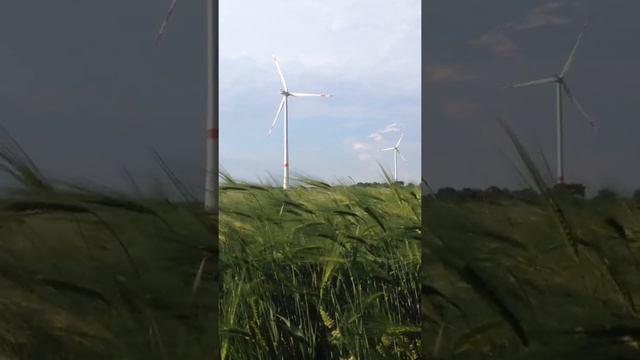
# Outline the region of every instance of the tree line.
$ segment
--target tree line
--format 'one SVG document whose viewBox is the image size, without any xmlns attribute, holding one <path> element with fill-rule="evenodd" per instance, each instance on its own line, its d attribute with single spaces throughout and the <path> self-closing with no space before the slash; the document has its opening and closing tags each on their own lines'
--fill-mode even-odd
<svg viewBox="0 0 640 360">
<path fill-rule="evenodd" d="M 485 189 L 469 188 L 456 189 L 451 187 L 447 187 L 441 188 L 434 192 L 424 194 L 428 198 L 434 198 L 443 201 L 485 201 L 490 202 L 494 201 L 498 202 L 512 200 L 521 201 L 529 203 L 538 203 L 542 200 L 539 193 L 532 189 L 527 189 L 513 190 L 492 186 Z M 586 187 L 582 184 L 557 184 L 550 191 L 568 193 L 579 198 L 586 198 Z M 610 189 L 605 188 L 598 191 L 591 199 L 594 200 L 601 200 L 621 198 L 621 195 Z M 640 190 L 636 190 L 631 197 L 640 204 Z"/>
</svg>

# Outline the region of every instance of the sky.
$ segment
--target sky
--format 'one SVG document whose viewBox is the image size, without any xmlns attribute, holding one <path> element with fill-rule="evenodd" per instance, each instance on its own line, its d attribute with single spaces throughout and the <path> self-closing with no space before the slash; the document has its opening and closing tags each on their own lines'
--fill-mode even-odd
<svg viewBox="0 0 640 360">
<path fill-rule="evenodd" d="M 393 170 L 393 153 L 378 150 L 393 146 L 404 132 L 400 150 L 407 162 L 398 159 L 398 179 L 418 183 L 420 178 L 420 75 L 420 2 L 412 0 L 390 1 L 336 0 L 220 1 L 220 102 L 221 118 L 220 133 L 221 163 L 231 175 L 243 178 L 267 177 L 270 172 L 281 182 L 284 140 L 282 114 L 271 136 L 267 135 L 281 99 L 280 90 L 282 86 L 271 55 L 276 55 L 290 92 L 331 93 L 333 98 L 289 98 L 289 161 L 291 172 L 327 180 L 352 178 L 356 181 L 384 181 L 376 160 L 388 170 Z"/>
<path fill-rule="evenodd" d="M 589 22 L 566 80 L 575 96 L 597 123 L 599 132 L 594 132 L 587 122 L 565 98 L 565 181 L 586 184 L 589 191 L 606 187 L 627 193 L 640 187 L 640 169 L 633 160 L 639 155 L 640 111 L 637 102 L 640 85 L 640 49 L 636 44 L 640 26 L 636 16 L 640 11 L 640 2 L 632 0 L 578 0 L 556 1 L 524 0 L 520 1 L 502 0 L 480 1 L 452 0 L 423 2 L 423 83 L 422 172 L 433 187 L 468 187 L 485 188 L 492 185 L 520 189 L 523 184 L 509 157 L 515 160 L 516 154 L 506 135 L 499 127 L 496 118 L 503 117 L 538 160 L 540 147 L 554 174 L 556 153 L 555 88 L 550 84 L 514 89 L 503 89 L 504 85 L 546 77 L 559 73 L 569 54 L 584 23 Z"/>
<path fill-rule="evenodd" d="M 4 3 L 0 23 L 0 122 L 18 141 L 45 174 L 56 180 L 94 183 L 115 188 L 128 186 L 122 171 L 126 168 L 140 183 L 164 177 L 151 151 L 157 151 L 182 181 L 197 191 L 203 187 L 205 154 L 206 75 L 206 1 L 180 1 L 159 46 L 154 46 L 154 39 L 170 1 L 55 1 L 36 0 Z M 328 181 L 350 177 L 357 181 L 382 181 L 376 160 L 388 169 L 393 167 L 393 154 L 377 150 L 394 145 L 401 133 L 405 134 L 400 150 L 408 162 L 398 162 L 399 180 L 418 182 L 421 162 L 420 79 L 420 1 L 308 0 L 230 1 L 220 1 L 220 166 L 234 177 L 251 181 L 267 180 L 270 174 L 281 182 L 283 149 L 282 118 L 270 138 L 267 134 L 279 105 L 281 84 L 271 56 L 276 55 L 291 91 L 332 93 L 334 98 L 292 98 L 289 105 L 290 165 L 292 175 L 306 175 Z"/>
</svg>

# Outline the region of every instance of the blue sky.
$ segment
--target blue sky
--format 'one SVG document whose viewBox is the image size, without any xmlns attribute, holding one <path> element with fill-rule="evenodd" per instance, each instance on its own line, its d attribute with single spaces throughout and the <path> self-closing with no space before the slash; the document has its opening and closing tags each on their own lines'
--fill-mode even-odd
<svg viewBox="0 0 640 360">
<path fill-rule="evenodd" d="M 638 188 L 640 183 L 640 169 L 631 162 L 640 153 L 638 93 L 640 86 L 640 53 L 636 39 L 640 26 L 638 19 L 640 2 L 632 0 L 498 0 L 484 1 L 451 0 L 425 2 L 424 37 L 425 83 L 423 87 L 425 120 L 422 135 L 424 151 L 422 171 L 435 188 L 448 186 L 485 188 L 493 185 L 520 189 L 524 185 L 510 162 L 500 152 L 516 157 L 513 147 L 495 120 L 499 116 L 507 121 L 536 158 L 542 150 L 554 174 L 556 153 L 555 89 L 549 84 L 503 91 L 505 85 L 549 76 L 559 73 L 568 56 L 585 21 L 589 22 L 572 67 L 565 77 L 573 93 L 598 124 L 599 132 L 595 134 L 573 105 L 565 97 L 565 181 L 584 183 L 591 192 L 605 187 L 628 193 Z"/>
<path fill-rule="evenodd" d="M 220 133 L 221 165 L 234 176 L 252 180 L 272 174 L 280 181 L 282 175 L 283 141 L 283 123 L 280 117 L 271 137 L 266 135 L 276 113 L 281 96 L 279 91 L 281 84 L 271 55 L 276 55 L 290 91 L 333 94 L 333 98 L 290 98 L 289 105 L 290 164 L 292 173 L 304 174 L 330 181 L 336 178 L 346 179 L 349 175 L 357 181 L 381 181 L 382 177 L 376 161 L 389 169 L 393 167 L 393 153 L 377 151 L 394 145 L 401 133 L 405 133 L 400 149 L 409 163 L 399 162 L 398 175 L 400 180 L 419 182 L 420 169 L 420 1 L 293 1 L 283 0 L 261 1 L 226 1 L 220 3 Z"/>
<path fill-rule="evenodd" d="M 508 92 L 500 90 L 505 84 L 549 75 L 559 71 L 585 19 L 591 21 L 567 79 L 586 110 L 600 123 L 596 136 L 569 104 L 566 109 L 566 180 L 583 182 L 593 189 L 606 186 L 625 191 L 635 190 L 640 182 L 640 170 L 627 162 L 640 152 L 637 94 L 640 87 L 640 52 L 636 45 L 640 2 L 633 0 L 595 0 L 389 1 L 223 0 L 221 6 L 221 165 L 237 177 L 253 180 L 270 172 L 278 179 L 282 170 L 282 123 L 270 138 L 266 134 L 278 107 L 280 83 L 270 55 L 277 54 L 291 90 L 332 92 L 335 98 L 291 99 L 291 171 L 326 178 L 353 176 L 357 180 L 380 180 L 375 159 L 392 168 L 392 154 L 375 151 L 393 144 L 400 132 L 386 132 L 379 143 L 369 136 L 395 123 L 407 133 L 401 149 L 410 164 L 399 163 L 400 179 L 417 180 L 419 167 L 435 187 L 522 186 L 517 174 L 500 152 L 514 150 L 494 121 L 497 115 L 507 119 L 529 148 L 536 149 L 536 138 L 554 167 L 554 90 L 544 86 Z M 0 120 L 48 176 L 71 181 L 86 180 L 112 186 L 127 186 L 120 171 L 124 165 L 141 181 L 163 177 L 149 150 L 156 149 L 177 174 L 199 192 L 204 178 L 205 79 L 205 1 L 180 1 L 161 45 L 155 48 L 153 40 L 170 1 L 151 0 L 125 1 L 7 1 L 0 16 Z M 420 126 L 420 40 L 424 42 L 424 124 Z M 421 5 L 426 15 L 422 40 L 419 27 Z"/>
<path fill-rule="evenodd" d="M 0 15 L 0 123 L 15 137 L 47 176 L 56 180 L 97 184 L 123 189 L 129 186 L 122 173 L 123 166 L 141 183 L 167 182 L 150 150 L 155 149 L 179 177 L 198 194 L 203 190 L 205 156 L 206 72 L 206 2 L 180 0 L 159 47 L 153 43 L 170 1 L 149 0 L 125 1 L 32 0 L 6 3 Z M 290 106 L 291 171 L 330 180 L 351 176 L 358 181 L 381 181 L 375 159 L 392 168 L 392 155 L 375 151 L 394 142 L 401 132 L 385 132 L 378 143 L 368 136 L 395 124 L 407 133 L 400 148 L 410 163 L 399 165 L 400 179 L 417 181 L 420 168 L 420 1 L 304 1 L 296 0 L 242 1 L 222 0 L 220 7 L 220 164 L 235 177 L 250 180 L 266 178 L 268 173 L 281 178 L 282 148 L 282 122 L 271 137 L 266 136 L 277 109 L 280 83 L 270 55 L 277 54 L 291 90 L 332 93 L 336 97 L 292 99 Z"/>
</svg>

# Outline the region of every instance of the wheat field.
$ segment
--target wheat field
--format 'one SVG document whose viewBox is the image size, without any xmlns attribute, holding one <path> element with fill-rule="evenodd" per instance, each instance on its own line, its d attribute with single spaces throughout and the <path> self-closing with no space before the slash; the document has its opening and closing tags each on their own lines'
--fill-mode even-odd
<svg viewBox="0 0 640 360">
<path fill-rule="evenodd" d="M 461 199 L 425 196 L 423 202 L 425 240 L 422 250 L 422 301 L 421 306 L 424 359 L 636 359 L 640 357 L 640 318 L 638 314 L 638 301 L 640 297 L 640 202 L 605 190 L 594 198 L 582 198 L 574 195 L 564 187 L 550 187 L 531 156 L 512 131 L 504 126 L 524 166 L 523 172 L 532 187 L 526 196 L 498 197 L 494 194 L 485 198 Z"/>
<path fill-rule="evenodd" d="M 160 164 L 182 199 L 172 200 L 156 192 L 125 193 L 57 183 L 48 180 L 15 142 L 0 150 L 0 167 L 16 186 L 4 190 L 0 198 L 0 317 L 0 357 L 4 359 L 190 359 L 214 358 L 216 351 L 225 359 L 418 359 L 421 350 L 419 295 L 421 223 L 419 186 L 391 183 L 372 186 L 331 185 L 308 179 L 286 192 L 274 186 L 243 183 L 226 176 L 221 184 L 219 219 L 206 212 L 158 155 Z"/>
<path fill-rule="evenodd" d="M 333 185 L 306 179 L 301 186 L 285 191 L 278 188 L 240 183 L 229 178 L 221 188 L 220 229 L 220 259 L 224 288 L 221 300 L 221 354 L 224 359 L 418 359 L 421 351 L 420 339 L 419 289 L 421 234 L 420 194 L 417 186 L 390 185 L 367 187 Z"/>
</svg>

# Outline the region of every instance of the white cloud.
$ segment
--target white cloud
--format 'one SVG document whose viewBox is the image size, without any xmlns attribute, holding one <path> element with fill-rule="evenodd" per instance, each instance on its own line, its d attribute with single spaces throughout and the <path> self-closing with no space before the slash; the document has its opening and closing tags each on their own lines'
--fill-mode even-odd
<svg viewBox="0 0 640 360">
<path fill-rule="evenodd" d="M 305 138 L 304 143 L 290 145 L 297 150 L 292 171 L 308 165 L 309 173 L 344 175 L 369 178 L 377 175 L 366 170 L 379 157 L 377 149 L 385 146 L 385 133 L 399 131 L 398 124 L 385 127 L 387 119 L 402 119 L 408 128 L 418 134 L 420 123 L 420 0 L 390 2 L 383 0 L 358 1 L 354 0 L 271 0 L 267 2 L 255 0 L 236 1 L 225 0 L 220 2 L 220 56 L 221 60 L 220 91 L 221 122 L 225 123 L 229 141 L 225 146 L 234 147 L 246 143 L 247 131 L 256 139 L 262 139 L 275 114 L 280 96 L 277 90 L 282 86 L 270 56 L 275 53 L 290 90 L 302 92 L 328 92 L 335 96 L 331 99 L 296 99 L 290 103 L 292 140 Z M 276 147 L 273 142 L 259 140 L 249 144 L 256 154 Z M 279 155 L 273 154 L 265 167 L 279 172 Z M 305 152 L 305 148 L 327 148 L 322 152 Z M 344 134 L 337 140 L 330 136 L 337 133 Z M 326 160 L 345 157 L 345 162 Z M 314 126 L 318 121 L 326 125 L 321 128 Z M 281 130 L 273 135 L 281 138 Z M 327 142 L 333 142 L 334 146 L 326 147 Z M 277 126 L 282 129 L 282 117 Z M 378 126 L 383 130 L 372 133 Z M 325 137 L 317 136 L 324 131 Z M 349 140 L 338 143 L 349 136 Z"/>
<path fill-rule="evenodd" d="M 233 58 L 246 57 L 266 66 L 271 66 L 271 54 L 277 54 L 287 78 L 297 75 L 293 72 L 306 73 L 312 69 L 323 74 L 326 78 L 342 78 L 347 80 L 373 82 L 399 92 L 420 91 L 420 0 L 408 0 L 392 2 L 380 0 L 361 1 L 341 0 L 301 0 L 297 1 L 273 0 L 267 2 L 254 0 L 236 1 L 226 0 L 220 2 L 220 56 Z M 393 13 L 393 17 L 387 15 Z"/>
<path fill-rule="evenodd" d="M 454 65 L 440 64 L 426 64 L 426 73 L 427 81 L 431 82 L 452 81 L 459 81 L 463 80 L 467 78 L 462 72 L 459 67 Z"/>
<path fill-rule="evenodd" d="M 388 125 L 384 128 L 385 129 L 378 131 L 381 133 L 395 132 L 400 131 L 400 128 L 397 123 L 393 123 Z"/>
<path fill-rule="evenodd" d="M 401 131 L 400 126 L 396 123 L 392 123 L 388 125 L 383 129 L 377 131 L 366 137 L 373 139 L 373 141 L 379 142 L 383 140 L 384 138 L 385 137 L 381 135 L 387 133 Z"/>
<path fill-rule="evenodd" d="M 561 2 L 556 1 L 544 4 L 533 9 L 523 18 L 514 20 L 507 23 L 503 26 L 506 29 L 517 31 L 523 31 L 545 26 L 566 24 L 571 22 L 570 19 L 557 14 L 558 11 L 562 9 L 563 5 Z"/>
<path fill-rule="evenodd" d="M 477 39 L 471 40 L 470 44 L 482 47 L 486 47 L 492 50 L 496 55 L 504 57 L 509 57 L 515 55 L 518 48 L 514 41 L 504 34 L 500 32 L 495 31 L 491 31 L 482 35 L 482 36 Z"/>
<path fill-rule="evenodd" d="M 344 20 L 343 22 L 340 18 L 336 18 L 331 22 L 330 29 L 334 32 L 341 30 L 343 27 L 344 29 Z"/>
<path fill-rule="evenodd" d="M 559 1 L 552 1 L 536 7 L 531 10 L 523 17 L 508 22 L 495 28 L 495 29 L 482 34 L 479 38 L 471 40 L 470 44 L 491 49 L 496 55 L 504 57 L 511 57 L 517 52 L 518 48 L 517 44 L 509 37 L 508 33 L 530 30 L 536 28 L 570 23 L 572 20 L 559 14 L 565 4 Z M 442 76 L 447 75 L 445 72 Z"/>
<path fill-rule="evenodd" d="M 477 103 L 459 99 L 452 99 L 444 101 L 443 106 L 443 111 L 448 118 L 456 120 L 462 120 L 470 118 L 476 116 L 480 113 L 482 109 L 481 105 Z"/>
<path fill-rule="evenodd" d="M 479 38 L 469 41 L 473 45 L 484 47 L 491 49 L 496 56 L 509 57 L 514 56 L 518 49 L 518 45 L 507 35 L 510 33 L 529 30 L 547 26 L 567 24 L 571 22 L 571 19 L 560 14 L 564 7 L 563 3 L 559 1 L 551 1 L 531 9 L 526 15 L 520 18 L 512 20 L 504 24 L 497 26 L 495 29 L 482 34 Z M 446 73 L 441 75 L 447 75 Z"/>
<path fill-rule="evenodd" d="M 374 140 L 375 142 L 379 142 L 383 140 L 384 138 L 385 137 L 381 134 L 401 131 L 401 129 L 400 124 L 394 122 L 388 125 L 383 129 L 375 132 L 367 136 L 370 138 Z"/>
</svg>

